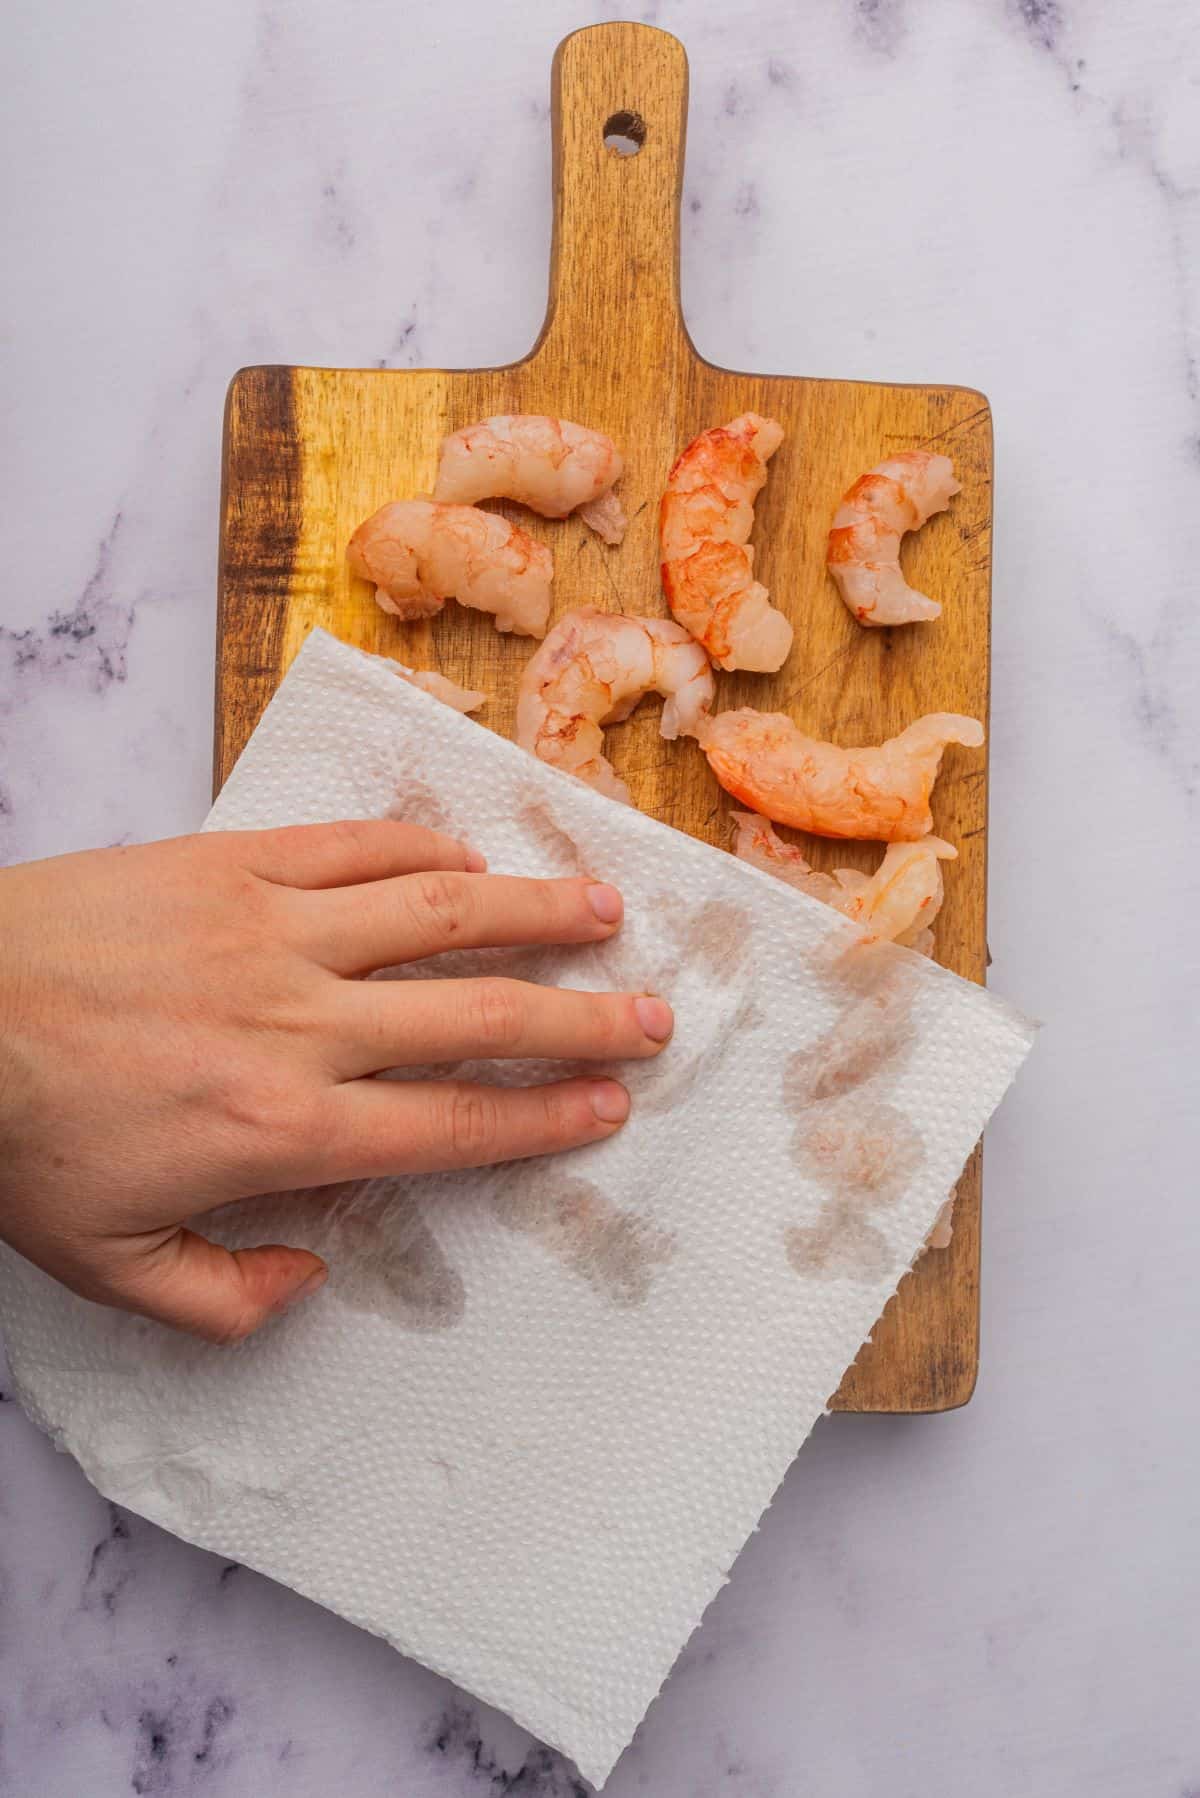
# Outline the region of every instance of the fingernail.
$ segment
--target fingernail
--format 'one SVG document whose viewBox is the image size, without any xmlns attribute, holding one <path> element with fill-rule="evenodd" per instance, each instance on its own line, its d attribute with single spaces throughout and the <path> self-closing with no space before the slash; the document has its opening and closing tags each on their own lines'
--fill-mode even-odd
<svg viewBox="0 0 1200 1798">
<path fill-rule="evenodd" d="M 325 1283 L 328 1277 L 328 1267 L 322 1266 L 316 1270 L 296 1289 L 282 1300 L 277 1308 L 281 1311 L 289 1310 L 317 1292 Z"/>
<path fill-rule="evenodd" d="M 466 854 L 466 872 L 481 873 L 486 871 L 488 866 L 486 857 L 469 845 L 463 844 Z"/>
<path fill-rule="evenodd" d="M 587 890 L 588 903 L 597 919 L 606 924 L 615 924 L 622 918 L 623 904 L 621 894 L 613 885 L 598 883 L 590 886 Z"/>
<path fill-rule="evenodd" d="M 602 1081 L 593 1085 L 591 1092 L 591 1103 L 593 1112 L 598 1121 L 608 1124 L 620 1124 L 627 1118 L 630 1107 L 629 1095 L 622 1086 L 613 1081 Z"/>
<path fill-rule="evenodd" d="M 657 1042 L 665 1042 L 672 1033 L 674 1020 L 671 1008 L 663 999 L 648 995 L 635 998 L 634 1008 L 639 1024 L 646 1036 Z"/>
</svg>

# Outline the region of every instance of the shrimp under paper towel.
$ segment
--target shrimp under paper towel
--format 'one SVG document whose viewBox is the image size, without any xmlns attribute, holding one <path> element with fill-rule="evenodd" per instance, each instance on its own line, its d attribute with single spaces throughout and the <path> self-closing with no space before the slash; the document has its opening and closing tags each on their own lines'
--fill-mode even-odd
<svg viewBox="0 0 1200 1798">
<path fill-rule="evenodd" d="M 626 719 L 646 692 L 656 691 L 666 699 L 659 728 L 664 739 L 696 734 L 713 703 L 714 677 L 703 650 L 682 627 L 668 620 L 581 608 L 561 617 L 525 667 L 518 692 L 516 735 L 517 744 L 615 798 L 632 804 L 630 792 L 603 755 L 603 726 Z"/>
<path fill-rule="evenodd" d="M 491 417 L 444 438 L 433 498 L 471 505 L 482 499 L 499 498 L 515 501 L 546 517 L 560 520 L 575 511 L 607 544 L 620 544 L 628 522 L 613 487 L 623 472 L 623 460 L 615 444 L 605 434 L 563 419 L 535 414 Z"/>
<path fill-rule="evenodd" d="M 748 412 L 725 425 L 705 431 L 684 450 L 671 469 L 660 512 L 663 587 L 673 615 L 703 646 L 713 661 L 726 670 L 775 671 L 785 662 L 794 632 L 788 618 L 770 605 L 767 589 L 753 578 L 753 548 L 747 543 L 754 521 L 754 500 L 767 480 L 766 463 L 782 441 L 783 429 L 777 422 Z"/>
<path fill-rule="evenodd" d="M 497 629 L 535 637 L 544 636 L 550 609 L 553 560 L 549 549 L 503 517 L 468 506 L 439 503 L 426 499 L 413 499 L 386 504 L 358 527 L 346 551 L 353 572 L 376 585 L 376 600 L 382 609 L 404 620 L 435 615 L 450 596 L 462 604 L 494 614 Z"/>
<path fill-rule="evenodd" d="M 933 949 L 932 925 L 943 902 L 944 890 L 940 861 L 958 856 L 954 846 L 931 834 L 914 842 L 890 843 L 876 872 L 869 876 L 856 869 L 835 869 L 832 875 L 814 871 L 798 847 L 782 840 L 763 816 L 739 811 L 731 814 L 736 833 L 734 855 L 843 913 L 865 931 L 868 940 L 889 940 L 931 956 Z"/>
<path fill-rule="evenodd" d="M 742 708 L 706 720 L 697 735 L 719 784 L 756 812 L 773 820 L 828 837 L 890 841 L 915 841 L 933 828 L 928 799 L 946 746 L 952 743 L 978 747 L 985 737 L 978 720 L 942 712 L 921 717 L 896 737 L 874 746 L 846 748 L 806 736 L 789 716 Z"/>
<path fill-rule="evenodd" d="M 485 691 L 466 689 L 436 671 L 419 671 L 411 669 L 402 664 L 394 664 L 396 673 L 409 684 L 422 690 L 460 713 L 469 714 L 481 708 L 490 697 Z"/>
<path fill-rule="evenodd" d="M 937 618 L 942 611 L 941 605 L 907 585 L 898 560 L 902 535 L 922 527 L 931 516 L 947 508 L 951 497 L 960 491 L 949 456 L 923 451 L 910 451 L 885 460 L 857 480 L 842 499 L 828 537 L 827 564 L 849 610 L 865 626 L 888 626 Z"/>
</svg>

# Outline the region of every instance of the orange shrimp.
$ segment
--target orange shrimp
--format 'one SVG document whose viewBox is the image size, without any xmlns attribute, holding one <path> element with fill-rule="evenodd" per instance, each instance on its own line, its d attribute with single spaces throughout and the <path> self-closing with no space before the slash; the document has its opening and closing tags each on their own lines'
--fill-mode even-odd
<svg viewBox="0 0 1200 1798">
<path fill-rule="evenodd" d="M 940 861 L 958 856 L 952 845 L 929 834 L 914 842 L 890 843 L 877 870 L 869 876 L 856 869 L 835 869 L 832 875 L 814 871 L 798 847 L 779 838 L 767 819 L 751 813 L 733 812 L 736 856 L 836 909 L 862 927 L 869 940 L 889 940 L 930 956 L 933 949 L 932 925 L 945 897 Z"/>
<path fill-rule="evenodd" d="M 890 457 L 859 478 L 846 493 L 834 517 L 828 540 L 827 564 L 849 610 L 863 625 L 884 626 L 934 619 L 941 614 L 941 605 L 906 585 L 898 557 L 902 535 L 923 526 L 929 517 L 947 508 L 951 497 L 960 491 L 949 457 L 919 450 Z"/>
<path fill-rule="evenodd" d="M 806 736 L 790 717 L 742 707 L 705 721 L 697 738 L 720 784 L 753 810 L 773 820 L 824 836 L 896 842 L 918 840 L 933 828 L 928 799 L 946 746 L 953 743 L 976 747 L 984 741 L 983 727 L 974 719 L 941 712 L 920 718 L 896 737 L 876 746 L 844 748 Z"/>
<path fill-rule="evenodd" d="M 523 671 L 518 692 L 516 739 L 520 746 L 613 797 L 631 804 L 631 794 L 602 753 L 603 726 L 628 718 L 645 693 L 655 691 L 665 698 L 659 731 L 665 739 L 697 734 L 713 700 L 713 674 L 704 652 L 683 628 L 668 620 L 580 608 L 559 619 Z"/>
<path fill-rule="evenodd" d="M 623 460 L 614 442 L 603 433 L 560 418 L 533 415 L 491 417 L 446 437 L 442 443 L 434 499 L 469 504 L 488 498 L 503 498 L 518 502 L 548 518 L 560 519 L 575 511 L 607 544 L 620 544 L 628 522 L 613 487 L 623 472 Z"/>
<path fill-rule="evenodd" d="M 550 550 L 503 517 L 471 507 L 416 498 L 385 505 L 358 527 L 350 541 L 347 554 L 353 573 L 376 584 L 376 600 L 382 609 L 405 620 L 435 615 L 451 595 L 467 606 L 493 613 L 497 630 L 537 637 L 544 636 L 549 616 L 553 562 Z"/>
<path fill-rule="evenodd" d="M 772 672 L 781 666 L 791 648 L 793 630 L 786 617 L 770 605 L 767 589 L 753 578 L 753 549 L 748 542 L 754 519 L 754 500 L 766 482 L 766 463 L 782 441 L 783 431 L 777 422 L 748 412 L 725 425 L 702 432 L 681 454 L 670 472 L 660 511 L 663 587 L 672 612 L 721 668 Z"/>
<path fill-rule="evenodd" d="M 436 671 L 419 671 L 411 669 L 402 664 L 394 663 L 395 672 L 407 683 L 424 691 L 460 713 L 469 714 L 479 709 L 487 702 L 489 695 L 485 691 L 466 689 Z"/>
</svg>

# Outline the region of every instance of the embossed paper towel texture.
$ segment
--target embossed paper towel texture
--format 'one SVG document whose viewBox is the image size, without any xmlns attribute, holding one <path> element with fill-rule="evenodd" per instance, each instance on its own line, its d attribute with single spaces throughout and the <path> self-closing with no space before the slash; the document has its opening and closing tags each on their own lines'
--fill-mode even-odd
<svg viewBox="0 0 1200 1798">
<path fill-rule="evenodd" d="M 220 1350 L 79 1300 L 9 1253 L 0 1272 L 6 1342 L 23 1401 L 105 1494 L 193 1541 L 262 1570 L 373 1631 L 507 1711 L 602 1782 L 915 1253 L 1032 1039 L 1028 1026 L 995 998 L 904 951 L 865 952 L 837 913 L 551 770 L 397 679 L 388 664 L 313 633 L 213 809 L 209 826 L 254 827 L 393 812 L 468 836 L 498 870 L 545 875 L 589 870 L 621 883 L 627 922 L 615 941 L 587 949 L 445 958 L 447 973 L 483 965 L 580 987 L 660 988 L 676 1007 L 677 1035 L 661 1059 L 621 1070 L 634 1095 L 631 1123 L 607 1142 L 544 1162 L 262 1201 L 225 1215 L 213 1229 L 229 1241 L 285 1239 L 328 1254 L 332 1277 L 319 1299 L 235 1350 Z"/>
</svg>

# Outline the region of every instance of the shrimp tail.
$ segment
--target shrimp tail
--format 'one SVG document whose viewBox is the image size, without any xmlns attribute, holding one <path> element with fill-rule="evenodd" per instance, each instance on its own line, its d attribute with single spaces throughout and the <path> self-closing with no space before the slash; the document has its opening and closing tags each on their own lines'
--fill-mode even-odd
<svg viewBox="0 0 1200 1798">
<path fill-rule="evenodd" d="M 702 720 L 697 738 L 719 783 L 744 804 L 775 821 L 825 836 L 913 843 L 932 829 L 929 798 L 947 744 L 977 747 L 983 742 L 983 727 L 977 720 L 952 714 L 933 714 L 916 721 L 897 737 L 876 745 L 846 748 L 806 736 L 789 716 L 742 708 Z"/>
</svg>

